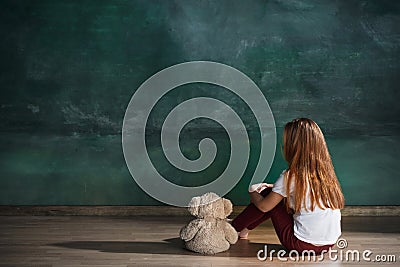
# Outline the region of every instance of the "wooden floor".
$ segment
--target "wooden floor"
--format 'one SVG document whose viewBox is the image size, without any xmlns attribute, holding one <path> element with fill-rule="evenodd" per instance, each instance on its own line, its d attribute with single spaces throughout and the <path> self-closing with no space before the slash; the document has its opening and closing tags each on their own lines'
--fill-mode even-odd
<svg viewBox="0 0 400 267">
<path fill-rule="evenodd" d="M 212 256 L 203 256 L 185 250 L 178 236 L 179 230 L 191 219 L 187 217 L 156 217 L 152 216 L 128 217 L 52 216 L 0 216 L 0 266 L 251 266 L 310 265 L 314 266 L 327 265 L 337 266 L 346 265 L 373 265 L 400 266 L 400 217 L 342 217 L 343 237 L 348 241 L 348 247 L 341 250 L 336 247 L 339 257 L 340 251 L 344 252 L 357 249 L 361 251 L 368 249 L 372 251 L 371 260 L 377 255 L 381 256 L 395 255 L 396 262 L 384 263 L 358 261 L 332 260 L 326 256 L 322 262 L 302 261 L 294 261 L 287 257 L 285 262 L 278 259 L 276 255 L 271 259 L 261 261 L 257 259 L 257 252 L 266 245 L 269 251 L 273 249 L 278 250 L 282 249 L 270 222 L 266 222 L 250 233 L 249 240 L 241 240 L 228 251 Z"/>
</svg>

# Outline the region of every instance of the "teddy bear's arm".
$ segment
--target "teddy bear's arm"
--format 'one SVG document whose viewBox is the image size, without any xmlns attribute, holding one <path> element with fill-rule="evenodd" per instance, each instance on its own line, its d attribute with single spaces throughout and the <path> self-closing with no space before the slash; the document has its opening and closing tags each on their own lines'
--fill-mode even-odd
<svg viewBox="0 0 400 267">
<path fill-rule="evenodd" d="M 180 236 L 185 242 L 189 241 L 195 236 L 198 231 L 204 224 L 204 220 L 197 219 L 192 221 L 191 222 L 180 230 Z"/>
<path fill-rule="evenodd" d="M 238 234 L 234 228 L 233 229 L 232 225 L 226 222 L 225 221 L 224 227 L 225 237 L 227 241 L 231 244 L 235 244 L 237 242 L 238 238 Z"/>
</svg>

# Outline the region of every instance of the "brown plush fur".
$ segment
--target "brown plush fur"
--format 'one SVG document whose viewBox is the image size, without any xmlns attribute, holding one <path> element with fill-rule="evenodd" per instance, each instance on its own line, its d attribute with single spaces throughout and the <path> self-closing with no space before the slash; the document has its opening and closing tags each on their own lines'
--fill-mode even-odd
<svg viewBox="0 0 400 267">
<path fill-rule="evenodd" d="M 188 223 L 186 226 L 181 229 L 180 234 L 181 239 L 185 241 L 185 245 L 187 249 L 203 254 L 214 254 L 228 250 L 231 244 L 235 244 L 238 239 L 238 235 L 236 231 L 226 220 L 227 216 L 232 212 L 232 204 L 229 199 L 220 198 L 217 194 L 210 192 L 199 197 L 195 197 L 190 201 L 188 209 L 191 214 L 197 218 Z"/>
</svg>

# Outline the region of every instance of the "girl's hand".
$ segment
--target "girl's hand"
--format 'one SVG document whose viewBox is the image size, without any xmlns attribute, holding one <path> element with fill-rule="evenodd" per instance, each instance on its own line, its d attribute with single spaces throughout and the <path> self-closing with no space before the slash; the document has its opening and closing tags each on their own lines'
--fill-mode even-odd
<svg viewBox="0 0 400 267">
<path fill-rule="evenodd" d="M 273 184 L 263 183 L 262 182 L 262 186 L 259 187 L 256 191 L 256 192 L 261 193 L 264 189 L 270 187 L 268 188 L 272 188 L 273 186 Z"/>
<path fill-rule="evenodd" d="M 271 187 L 272 189 L 273 185 L 274 184 L 262 183 L 257 183 L 259 184 L 255 184 L 250 186 L 248 191 L 250 192 L 248 193 L 255 192 L 260 193 L 262 191 L 266 188 Z"/>
</svg>

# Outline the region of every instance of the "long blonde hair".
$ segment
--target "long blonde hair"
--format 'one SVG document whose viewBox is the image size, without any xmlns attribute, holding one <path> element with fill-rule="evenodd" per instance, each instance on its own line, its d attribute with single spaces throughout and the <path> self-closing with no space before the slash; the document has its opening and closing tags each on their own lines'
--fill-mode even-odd
<svg viewBox="0 0 400 267">
<path fill-rule="evenodd" d="M 294 207 L 289 207 L 291 201 L 285 200 L 288 211 L 291 208 L 295 212 L 299 212 L 303 206 L 308 211 L 307 202 L 307 189 L 310 199 L 311 206 L 310 208 L 312 212 L 316 205 L 320 208 L 342 209 L 344 206 L 344 197 L 338 180 L 336 175 L 323 133 L 317 124 L 310 119 L 304 118 L 299 118 L 285 124 L 283 141 L 284 145 L 283 152 L 285 158 L 288 164 L 288 169 L 285 175 L 286 194 L 289 198 L 290 189 L 293 182 L 294 186 Z"/>
</svg>

